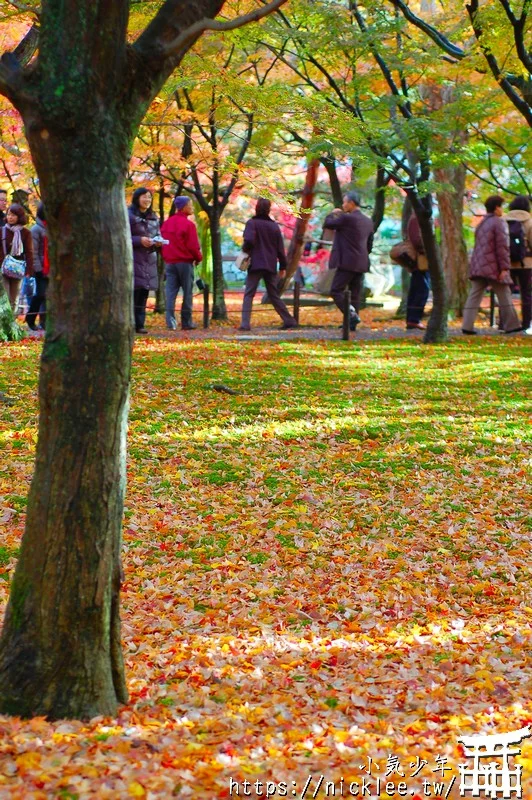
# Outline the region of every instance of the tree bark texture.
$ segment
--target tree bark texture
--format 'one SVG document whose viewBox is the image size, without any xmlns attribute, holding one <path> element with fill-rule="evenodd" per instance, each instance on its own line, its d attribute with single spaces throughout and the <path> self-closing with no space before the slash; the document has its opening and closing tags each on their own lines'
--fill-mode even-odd
<svg viewBox="0 0 532 800">
<path fill-rule="evenodd" d="M 120 641 L 119 597 L 121 532 L 125 478 L 126 428 L 132 342 L 132 287 L 131 248 L 124 197 L 128 137 L 118 135 L 119 121 L 96 119 L 74 138 L 38 125 L 32 114 L 25 114 L 26 130 L 42 187 L 50 233 L 51 281 L 47 299 L 49 324 L 41 360 L 39 388 L 39 433 L 34 474 L 28 501 L 26 529 L 10 595 L 0 647 L 0 710 L 9 713 L 63 717 L 114 714 L 118 705 L 127 699 Z M 63 201 L 68 186 L 68 202 Z"/>
<path fill-rule="evenodd" d="M 452 186 L 453 191 L 441 191 L 437 193 L 437 197 L 442 235 L 442 248 L 443 264 L 449 300 L 449 308 L 456 316 L 460 317 L 469 291 L 468 270 L 468 255 L 467 248 L 463 234 L 463 208 L 466 177 L 466 168 L 462 165 L 435 171 L 435 176 L 438 182 Z"/>
</svg>

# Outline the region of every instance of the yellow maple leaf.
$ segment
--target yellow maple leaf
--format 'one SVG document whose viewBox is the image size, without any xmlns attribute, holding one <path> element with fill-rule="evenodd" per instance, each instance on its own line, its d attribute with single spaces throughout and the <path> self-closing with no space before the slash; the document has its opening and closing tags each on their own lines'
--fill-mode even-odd
<svg viewBox="0 0 532 800">
<path fill-rule="evenodd" d="M 136 781 L 134 781 L 129 784 L 128 788 L 128 792 L 131 797 L 138 797 L 142 798 L 146 796 L 146 791 L 144 787 Z"/>
</svg>

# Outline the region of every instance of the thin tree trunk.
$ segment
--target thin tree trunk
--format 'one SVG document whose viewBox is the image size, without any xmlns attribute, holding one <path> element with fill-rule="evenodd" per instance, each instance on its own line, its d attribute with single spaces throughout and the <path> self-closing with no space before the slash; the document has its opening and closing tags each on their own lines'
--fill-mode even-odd
<svg viewBox="0 0 532 800">
<path fill-rule="evenodd" d="M 50 132 L 44 139 L 26 120 L 26 130 L 41 183 L 50 234 L 51 283 L 47 297 L 48 327 L 42 356 L 39 387 L 40 415 L 35 469 L 28 501 L 26 528 L 9 599 L 0 646 L 0 711 L 25 716 L 40 715 L 84 718 L 116 712 L 117 704 L 127 700 L 120 640 L 119 600 L 121 531 L 125 477 L 126 431 L 132 340 L 132 258 L 124 195 L 127 160 L 127 137 L 117 146 L 119 123 L 107 117 L 90 125 L 76 138 Z M 101 137 L 101 128 L 115 129 L 112 138 Z M 69 186 L 69 202 L 64 202 L 64 187 Z"/>
<path fill-rule="evenodd" d="M 165 314 L 165 273 L 164 262 L 159 248 L 157 251 L 157 265 L 158 281 L 156 293 L 154 313 L 161 314 Z M 158 209 L 161 226 L 164 220 L 164 202 L 165 196 L 164 185 L 161 184 L 157 193 L 159 210 Z"/>
<path fill-rule="evenodd" d="M 211 212 L 209 217 L 210 225 L 212 254 L 213 266 L 212 270 L 213 280 L 213 295 L 212 320 L 227 320 L 227 309 L 225 301 L 224 286 L 223 259 L 222 254 L 222 242 L 219 213 L 215 207 Z"/>
<path fill-rule="evenodd" d="M 330 187 L 334 205 L 337 207 L 341 208 L 343 201 L 343 194 L 342 189 L 336 168 L 336 161 L 334 156 L 330 155 L 323 156 L 320 160 L 327 171 L 329 178 Z"/>
<path fill-rule="evenodd" d="M 425 252 L 428 262 L 433 300 L 432 308 L 424 338 L 424 343 L 439 343 L 447 340 L 448 328 L 448 315 L 447 294 L 441 257 L 434 230 L 431 210 L 428 206 L 428 199 L 426 203 L 413 191 L 409 196 L 420 227 Z"/>
<path fill-rule="evenodd" d="M 398 319 L 406 319 L 407 301 L 410 286 L 410 274 L 406 268 L 401 267 L 401 300 L 395 316 Z M 404 241 L 407 237 L 408 222 L 412 213 L 412 204 L 407 194 L 404 198 L 401 220 L 401 235 Z"/>
<path fill-rule="evenodd" d="M 442 248 L 443 264 L 449 298 L 449 307 L 453 314 L 460 317 L 469 291 L 468 270 L 468 255 L 467 248 L 463 234 L 463 207 L 466 177 L 466 168 L 462 164 L 455 167 L 438 170 L 434 174 L 439 183 L 447 184 L 453 187 L 453 191 L 441 191 L 437 193 L 440 223 L 442 234 Z"/>
<path fill-rule="evenodd" d="M 314 159 L 308 162 L 305 183 L 303 190 L 299 216 L 297 217 L 295 226 L 287 254 L 287 264 L 286 275 L 280 286 L 280 293 L 284 292 L 288 286 L 299 265 L 304 245 L 304 238 L 308 225 L 310 217 L 310 212 L 314 205 L 315 189 L 317 181 L 320 159 Z"/>
<path fill-rule="evenodd" d="M 386 203 L 386 196 L 385 189 L 389 182 L 389 178 L 384 167 L 379 166 L 377 169 L 375 185 L 375 198 L 374 209 L 372 217 L 375 232 L 378 230 L 384 218 Z"/>
</svg>

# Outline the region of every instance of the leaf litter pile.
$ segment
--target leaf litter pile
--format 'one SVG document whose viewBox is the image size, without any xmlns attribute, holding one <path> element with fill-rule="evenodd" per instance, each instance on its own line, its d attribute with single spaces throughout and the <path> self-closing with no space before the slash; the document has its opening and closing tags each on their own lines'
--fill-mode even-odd
<svg viewBox="0 0 532 800">
<path fill-rule="evenodd" d="M 313 781 L 306 796 L 327 797 L 320 775 L 347 795 L 348 782 L 379 777 L 408 783 L 408 797 L 424 797 L 423 779 L 451 781 L 465 757 L 457 740 L 462 735 L 512 731 L 532 723 L 530 512 L 530 340 L 500 338 L 427 348 L 416 342 L 315 343 L 138 341 L 135 348 L 124 539 L 123 635 L 131 702 L 113 719 L 56 723 L 0 717 L 0 798 L 223 798 L 237 796 L 265 796 L 267 781 L 287 784 L 288 796 L 300 797 L 310 775 Z M 0 593 L 3 613 L 21 536 L 36 433 L 36 390 L 39 344 L 28 342 L 2 347 L 0 388 L 11 400 L 0 404 Z M 522 745 L 523 797 L 532 797 L 532 742 Z M 458 777 L 448 796 L 458 797 Z"/>
</svg>

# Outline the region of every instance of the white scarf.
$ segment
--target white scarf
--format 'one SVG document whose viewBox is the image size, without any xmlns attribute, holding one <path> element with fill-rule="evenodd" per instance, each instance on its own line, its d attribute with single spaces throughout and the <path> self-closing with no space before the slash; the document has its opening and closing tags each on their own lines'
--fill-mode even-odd
<svg viewBox="0 0 532 800">
<path fill-rule="evenodd" d="M 23 254 L 23 244 L 21 235 L 22 225 L 12 225 L 6 224 L 6 229 L 13 231 L 13 238 L 11 248 L 11 255 L 15 256 L 19 256 Z"/>
</svg>

